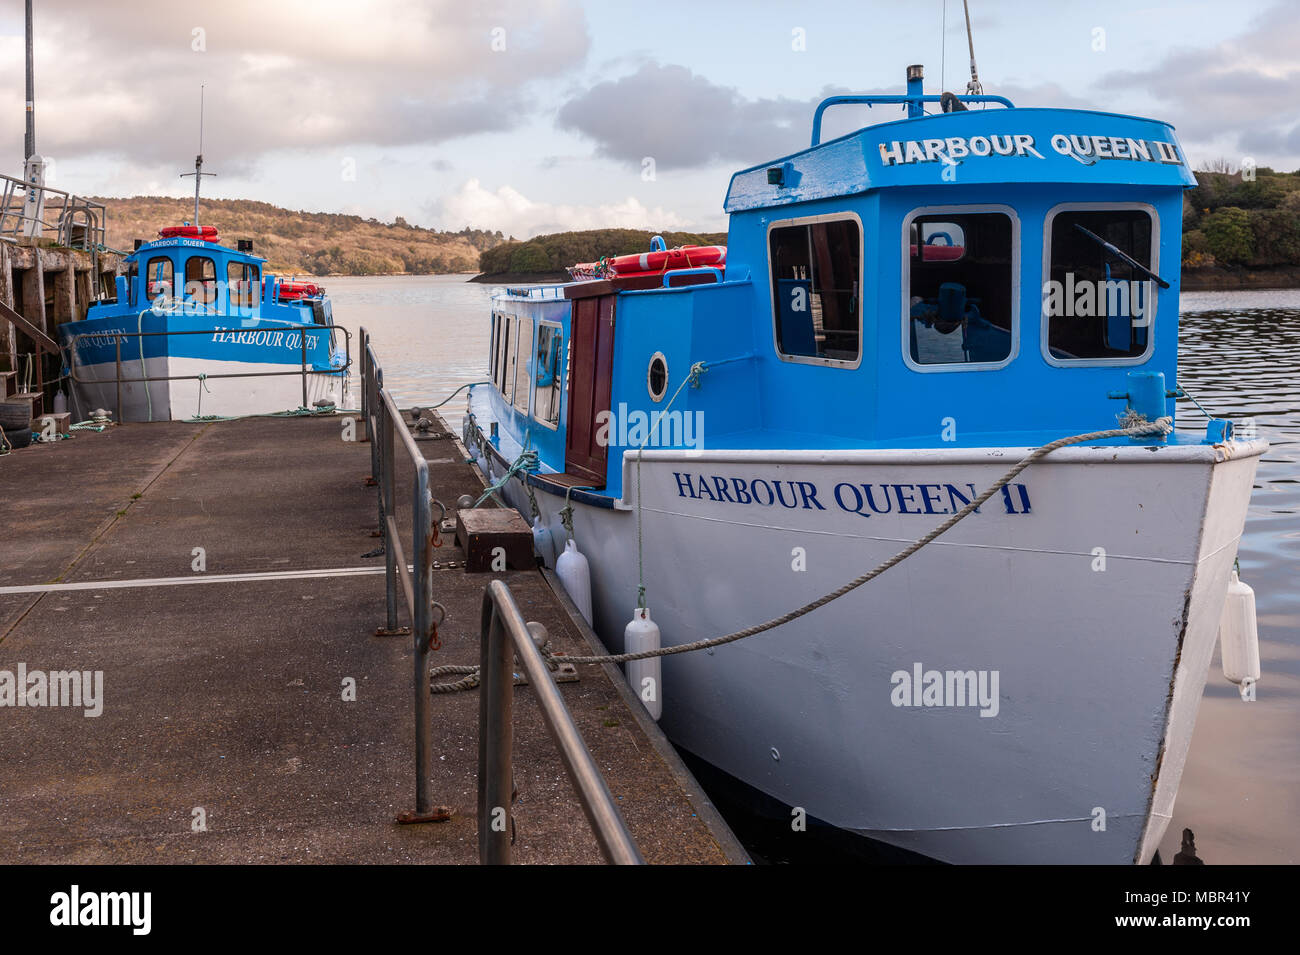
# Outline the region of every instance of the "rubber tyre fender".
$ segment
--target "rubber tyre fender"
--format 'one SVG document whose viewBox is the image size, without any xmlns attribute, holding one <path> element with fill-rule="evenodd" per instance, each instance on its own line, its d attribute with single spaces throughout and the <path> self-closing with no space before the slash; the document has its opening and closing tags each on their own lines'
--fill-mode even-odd
<svg viewBox="0 0 1300 955">
<path fill-rule="evenodd" d="M 30 428 L 31 422 L 31 407 L 25 400 L 18 402 L 0 402 L 0 427 L 6 430 L 15 429 Z"/>
<path fill-rule="evenodd" d="M 32 440 L 32 433 L 30 428 L 22 429 L 4 429 L 4 437 L 13 449 L 19 449 L 24 448 L 30 445 Z"/>
</svg>

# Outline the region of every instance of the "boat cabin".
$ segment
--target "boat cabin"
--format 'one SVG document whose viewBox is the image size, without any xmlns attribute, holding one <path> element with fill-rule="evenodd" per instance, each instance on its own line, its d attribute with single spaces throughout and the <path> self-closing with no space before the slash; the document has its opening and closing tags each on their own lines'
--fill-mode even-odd
<svg viewBox="0 0 1300 955">
<path fill-rule="evenodd" d="M 192 316 L 247 319 L 264 318 L 299 324 L 332 324 L 331 304 L 322 287 L 309 283 L 286 282 L 273 275 L 263 275 L 265 259 L 252 254 L 252 242 L 240 239 L 237 250 L 220 245 L 216 228 L 185 226 L 160 230 L 160 239 L 141 244 L 126 258 L 127 274 L 117 278 L 116 299 L 93 307 L 87 319 L 103 318 L 122 313 L 133 314 L 143 309 Z"/>
<path fill-rule="evenodd" d="M 1108 112 L 1018 107 L 999 97 L 923 96 L 918 78 L 905 95 L 833 97 L 818 107 L 809 148 L 735 173 L 723 204 L 730 217 L 725 268 L 688 269 L 651 277 L 504 290 L 493 298 L 489 388 L 474 389 L 470 408 L 479 427 L 495 423 L 497 454 L 512 462 L 524 447 L 537 450 L 545 484 L 594 488 L 587 497 L 619 498 L 624 451 L 638 448 L 805 449 L 1034 446 L 1059 436 L 1114 427 L 1136 373 L 1159 373 L 1170 390 L 1175 387 L 1183 190 L 1196 185 L 1171 125 Z M 819 125 L 828 107 L 903 107 L 907 115 L 822 142 Z M 1150 415 L 1165 414 L 1162 396 Z"/>
</svg>

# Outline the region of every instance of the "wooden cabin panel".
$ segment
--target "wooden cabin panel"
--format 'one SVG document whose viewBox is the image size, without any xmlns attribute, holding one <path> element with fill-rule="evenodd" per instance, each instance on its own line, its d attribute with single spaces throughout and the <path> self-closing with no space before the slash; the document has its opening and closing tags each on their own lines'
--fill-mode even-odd
<svg viewBox="0 0 1300 955">
<path fill-rule="evenodd" d="M 571 342 L 572 354 L 569 385 L 565 467 L 566 473 L 580 475 L 594 487 L 602 487 L 605 482 L 607 451 L 605 444 L 598 441 L 597 416 L 603 411 L 609 411 L 611 402 L 615 295 L 574 299 L 571 326 Z"/>
</svg>

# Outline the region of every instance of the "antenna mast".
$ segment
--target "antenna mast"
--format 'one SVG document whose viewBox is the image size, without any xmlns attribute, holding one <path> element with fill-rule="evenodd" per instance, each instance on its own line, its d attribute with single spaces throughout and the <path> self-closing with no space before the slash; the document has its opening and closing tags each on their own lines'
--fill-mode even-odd
<svg viewBox="0 0 1300 955">
<path fill-rule="evenodd" d="M 199 151 L 195 161 L 195 173 L 180 174 L 181 179 L 191 176 L 195 177 L 195 195 L 194 220 L 193 225 L 199 226 L 199 206 L 201 178 L 205 176 L 216 177 L 214 173 L 206 173 L 202 172 L 203 157 L 202 153 L 203 147 L 204 90 L 205 86 L 201 85 L 200 122 Z"/>
<path fill-rule="evenodd" d="M 30 159 L 35 153 L 34 110 L 34 66 L 33 43 L 33 17 L 32 0 L 26 0 L 26 120 L 25 149 L 24 160 Z"/>
<path fill-rule="evenodd" d="M 978 76 L 974 51 L 968 0 L 963 0 L 968 38 L 968 43 L 970 58 L 971 78 L 967 85 L 966 93 L 974 95 L 982 94 L 982 86 L 979 80 Z"/>
</svg>

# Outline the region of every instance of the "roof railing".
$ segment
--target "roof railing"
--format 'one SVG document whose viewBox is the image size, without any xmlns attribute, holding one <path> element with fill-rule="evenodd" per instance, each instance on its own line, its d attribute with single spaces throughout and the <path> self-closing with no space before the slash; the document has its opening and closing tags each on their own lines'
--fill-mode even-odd
<svg viewBox="0 0 1300 955">
<path fill-rule="evenodd" d="M 105 244 L 106 222 L 106 205 L 65 191 L 5 175 L 0 175 L 3 191 L 0 201 L 0 237 L 15 238 L 33 233 L 33 227 L 39 224 L 41 233 L 48 231 L 56 235 L 59 246 L 96 251 Z M 38 214 L 34 215 L 28 210 L 36 210 Z"/>
<path fill-rule="evenodd" d="M 846 94 L 828 97 L 819 104 L 814 114 L 811 141 L 811 146 L 816 147 L 821 143 L 821 127 L 823 114 L 829 107 L 843 105 L 905 105 L 912 109 L 921 109 L 923 103 L 940 103 L 946 94 L 929 94 L 919 95 L 897 94 Z M 1009 108 L 1014 108 L 1014 104 L 1006 97 L 989 94 L 970 95 L 966 94 L 955 95 L 955 99 L 964 103 L 994 103 Z"/>
</svg>

